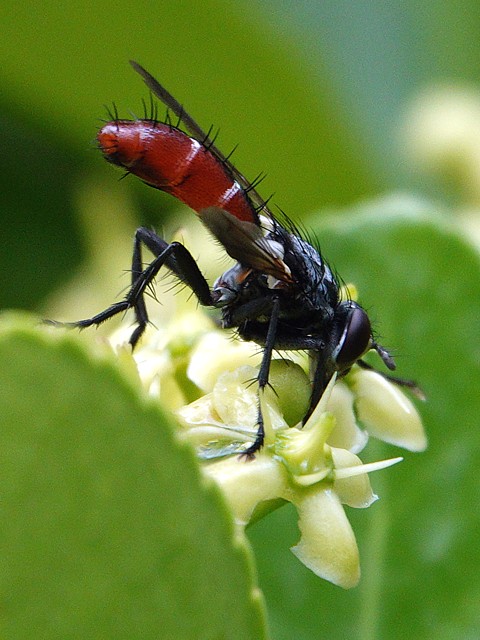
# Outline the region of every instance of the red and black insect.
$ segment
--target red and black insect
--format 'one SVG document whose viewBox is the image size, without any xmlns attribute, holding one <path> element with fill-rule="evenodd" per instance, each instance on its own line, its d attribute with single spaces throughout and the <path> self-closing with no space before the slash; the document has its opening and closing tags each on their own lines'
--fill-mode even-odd
<svg viewBox="0 0 480 640">
<path fill-rule="evenodd" d="M 189 251 L 179 242 L 168 243 L 149 228 L 140 227 L 135 234 L 130 287 L 124 299 L 91 318 L 71 324 L 81 328 L 99 324 L 117 314 L 133 308 L 137 324 L 129 340 L 134 348 L 149 322 L 144 296 L 160 269 L 165 266 L 181 281 L 190 287 L 202 305 L 221 309 L 223 326 L 236 329 L 240 337 L 264 347 L 258 378 L 259 390 L 267 386 L 273 350 L 305 350 L 310 354 L 312 387 L 310 405 L 305 419 L 312 413 L 333 373 L 344 374 L 356 363 L 368 367 L 360 358 L 373 348 L 390 370 L 396 367 L 390 353 L 376 342 L 366 310 L 354 301 L 339 299 L 339 282 L 319 251 L 303 238 L 290 222 L 279 223 L 254 187 L 216 147 L 212 138 L 200 128 L 177 101 L 139 64 L 132 62 L 132 66 L 142 77 L 149 88 L 183 124 L 188 134 L 170 123 L 159 122 L 155 119 L 127 120 L 116 119 L 106 124 L 98 133 L 97 140 L 105 158 L 143 180 L 146 184 L 171 194 L 196 211 L 203 223 L 236 262 L 210 287 Z M 263 446 L 264 439 L 263 418 L 259 407 L 257 436 L 245 453 L 250 457 Z M 142 261 L 142 244 L 156 257 L 145 268 Z"/>
</svg>

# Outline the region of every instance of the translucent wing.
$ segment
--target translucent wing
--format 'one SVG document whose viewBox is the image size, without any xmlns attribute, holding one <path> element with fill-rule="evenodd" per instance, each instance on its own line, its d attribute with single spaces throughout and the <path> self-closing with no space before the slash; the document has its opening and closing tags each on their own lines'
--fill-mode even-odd
<svg viewBox="0 0 480 640">
<path fill-rule="evenodd" d="M 240 220 L 229 212 L 217 207 L 210 207 L 200 211 L 199 216 L 203 223 L 224 247 L 229 255 L 243 265 L 271 276 L 290 285 L 293 281 L 290 270 L 283 260 L 283 248 L 281 244 L 266 237 L 261 227 L 253 223 Z"/>
<path fill-rule="evenodd" d="M 136 72 L 140 74 L 148 87 L 183 123 L 188 132 L 196 139 L 209 149 L 228 170 L 232 176 L 247 193 L 249 198 L 257 209 L 264 211 L 271 215 L 266 206 L 265 199 L 264 201 L 249 181 L 244 176 L 215 145 L 213 140 L 195 121 L 184 109 L 182 105 L 147 71 L 135 61 L 129 61 Z"/>
</svg>

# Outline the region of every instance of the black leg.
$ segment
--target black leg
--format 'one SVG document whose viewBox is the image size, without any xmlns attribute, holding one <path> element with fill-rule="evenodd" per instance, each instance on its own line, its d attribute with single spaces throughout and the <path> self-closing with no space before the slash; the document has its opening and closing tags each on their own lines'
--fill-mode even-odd
<svg viewBox="0 0 480 640">
<path fill-rule="evenodd" d="M 271 300 L 272 302 L 271 313 L 269 321 L 268 330 L 265 342 L 258 378 L 259 394 L 261 394 L 268 383 L 271 362 L 273 350 L 275 346 L 279 314 L 280 310 L 280 300 L 275 297 Z M 257 431 L 255 439 L 252 445 L 247 449 L 243 455 L 249 459 L 253 458 L 255 453 L 263 446 L 265 437 L 264 421 L 259 397 Z"/>
<path fill-rule="evenodd" d="M 152 283 L 162 266 L 167 266 L 178 278 L 192 289 L 201 304 L 207 306 L 214 305 L 208 284 L 193 257 L 187 249 L 178 242 L 168 243 L 151 230 L 142 227 L 136 231 L 132 261 L 132 284 L 124 300 L 114 304 L 91 318 L 71 323 L 64 323 L 68 326 L 84 328 L 100 324 L 112 317 L 129 309 L 134 308 L 137 325 L 130 338 L 129 342 L 134 348 L 145 329 L 149 320 L 144 298 L 145 289 Z M 157 257 L 144 269 L 142 264 L 142 243 Z"/>
<path fill-rule="evenodd" d="M 362 360 L 358 360 L 357 363 L 361 368 L 374 371 L 397 386 L 403 387 L 408 389 L 419 399 L 423 401 L 426 399 L 426 396 L 422 389 L 419 387 L 415 381 L 409 379 L 405 379 L 386 373 L 379 371 L 374 367 Z"/>
<path fill-rule="evenodd" d="M 135 231 L 131 273 L 131 287 L 133 288 L 138 278 L 141 277 L 143 269 L 142 252 L 142 242 L 146 245 L 151 252 L 157 257 L 162 254 L 169 244 L 159 237 L 152 231 L 142 227 Z M 139 295 L 134 308 L 137 325 L 130 338 L 130 343 L 135 346 L 148 323 L 148 314 L 143 295 Z"/>
<path fill-rule="evenodd" d="M 313 376 L 312 387 L 312 391 L 308 410 L 301 423 L 304 425 L 313 412 L 321 398 L 329 381 L 334 372 L 327 371 L 327 363 L 324 354 L 324 350 L 318 348 L 315 352 L 316 361 Z"/>
</svg>

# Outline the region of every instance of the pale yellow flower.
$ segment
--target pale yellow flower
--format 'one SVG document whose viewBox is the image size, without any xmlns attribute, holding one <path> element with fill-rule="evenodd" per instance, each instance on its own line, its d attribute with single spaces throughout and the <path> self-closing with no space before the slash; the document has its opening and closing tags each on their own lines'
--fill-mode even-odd
<svg viewBox="0 0 480 640">
<path fill-rule="evenodd" d="M 277 506 L 290 501 L 297 509 L 300 540 L 291 550 L 314 573 L 344 588 L 356 586 L 360 576 L 359 554 L 354 534 L 343 507 L 366 508 L 376 500 L 367 473 L 395 464 L 401 457 L 364 465 L 358 455 L 368 443 L 369 434 L 413 451 L 424 450 L 426 439 L 416 408 L 401 390 L 378 373 L 355 366 L 340 380 L 332 379 L 319 404 L 303 428 L 301 422 L 308 406 L 311 385 L 306 372 L 308 364 L 304 354 L 294 353 L 295 362 L 289 358 L 273 360 L 270 373 L 270 384 L 260 396 L 266 434 L 264 447 L 248 462 L 241 455 L 256 438 L 259 396 L 256 381 L 262 353 L 257 345 L 237 340 L 231 333 L 219 330 L 191 299 L 181 297 L 170 323 L 154 329 L 150 326 L 133 356 L 124 345 L 132 328 L 122 328 L 111 338 L 122 358 L 133 358 L 142 382 L 149 393 L 175 412 L 179 423 L 178 437 L 190 443 L 196 450 L 206 476 L 220 487 L 239 527 L 243 528 Z"/>
<path fill-rule="evenodd" d="M 262 399 L 262 407 L 266 428 L 266 445 L 253 461 L 246 462 L 233 455 L 216 459 L 216 455 L 243 451 L 255 436 L 257 415 L 257 397 L 254 387 L 247 385 L 257 371 L 248 365 L 221 375 L 212 392 L 177 412 L 184 428 L 183 437 L 197 447 L 200 455 L 214 459 L 204 465 L 204 472 L 220 486 L 233 512 L 237 525 L 244 526 L 256 518 L 265 506 L 277 501 L 288 501 L 295 505 L 299 517 L 300 541 L 292 550 L 299 559 L 316 574 L 345 588 L 355 586 L 360 578 L 359 556 L 354 534 L 343 509 L 343 503 L 356 508 L 368 507 L 376 498 L 369 483 L 367 473 L 397 463 L 401 458 L 364 465 L 356 455 L 347 449 L 331 446 L 328 442 L 337 429 L 337 417 L 334 412 L 339 402 L 330 403 L 336 385 L 332 381 L 317 409 L 303 428 L 288 426 L 280 413 L 275 393 L 267 390 Z M 335 435 L 339 441 L 343 429 Z"/>
</svg>

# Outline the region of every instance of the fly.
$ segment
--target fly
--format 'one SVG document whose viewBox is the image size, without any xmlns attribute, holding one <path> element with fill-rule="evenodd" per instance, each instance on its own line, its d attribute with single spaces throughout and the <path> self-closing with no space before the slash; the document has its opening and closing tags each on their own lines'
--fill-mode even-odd
<svg viewBox="0 0 480 640">
<path fill-rule="evenodd" d="M 310 354 L 312 389 L 306 420 L 316 406 L 333 374 L 345 375 L 355 363 L 370 368 L 361 358 L 370 350 L 375 350 L 388 369 L 393 370 L 395 365 L 392 355 L 375 340 L 368 314 L 356 301 L 340 299 L 339 282 L 320 252 L 304 239 L 290 222 L 276 219 L 255 188 L 216 146 L 213 139 L 184 110 L 180 103 L 138 63 L 130 62 L 148 87 L 183 124 L 186 133 L 177 126 L 152 119 L 122 120 L 117 118 L 103 126 L 96 138 L 106 160 L 137 176 L 148 185 L 172 195 L 195 211 L 209 231 L 237 263 L 218 278 L 210 287 L 190 252 L 179 242 L 167 242 L 152 230 L 140 226 L 135 235 L 131 274 L 131 285 L 125 297 L 91 318 L 70 324 L 82 328 L 99 324 L 120 313 L 134 309 L 136 324 L 128 342 L 135 348 L 149 321 L 144 294 L 162 267 L 166 267 L 181 281 L 190 287 L 202 305 L 221 309 L 223 328 L 234 328 L 242 339 L 255 342 L 264 349 L 258 375 L 259 394 L 268 383 L 273 350 L 304 350 Z M 265 434 L 263 418 L 259 403 L 256 438 L 244 454 L 250 458 L 263 446 Z M 142 261 L 143 245 L 156 257 L 145 267 Z M 393 381 L 415 389 L 414 383 L 390 377 Z"/>
</svg>

